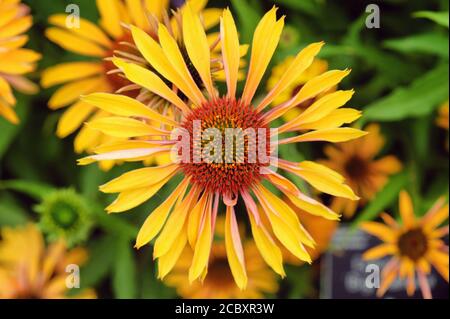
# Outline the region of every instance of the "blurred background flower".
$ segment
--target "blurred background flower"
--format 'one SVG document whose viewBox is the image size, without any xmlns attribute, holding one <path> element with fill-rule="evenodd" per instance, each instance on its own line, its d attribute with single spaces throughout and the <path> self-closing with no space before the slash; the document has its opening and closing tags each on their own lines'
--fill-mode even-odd
<svg viewBox="0 0 450 319">
<path fill-rule="evenodd" d="M 22 48 L 28 41 L 28 37 L 24 34 L 32 25 L 32 17 L 27 6 L 19 1 L 14 1 L 2 0 L 0 3 L 0 116 L 2 116 L 12 123 L 16 124 L 20 121 L 16 113 L 13 109 L 16 103 L 12 90 L 15 89 L 23 93 L 34 94 L 38 92 L 38 87 L 27 79 L 25 75 L 34 71 L 37 66 L 37 62 L 42 56 L 38 53 L 28 49 Z"/>
<path fill-rule="evenodd" d="M 65 298 L 70 296 L 74 298 L 95 298 L 96 294 L 93 290 L 87 289 L 80 292 L 79 289 L 74 289 L 79 293 L 70 295 L 68 291 L 72 288 L 67 285 L 69 275 L 66 269 L 67 266 L 72 265 L 80 266 L 85 263 L 88 256 L 86 251 L 82 248 L 75 248 L 71 250 L 67 250 L 64 241 L 57 241 L 47 246 L 41 233 L 37 227 L 31 223 L 27 225 L 16 228 L 5 227 L 1 229 L 0 252 L 0 298 L 29 299 L 55 299 Z"/>
</svg>

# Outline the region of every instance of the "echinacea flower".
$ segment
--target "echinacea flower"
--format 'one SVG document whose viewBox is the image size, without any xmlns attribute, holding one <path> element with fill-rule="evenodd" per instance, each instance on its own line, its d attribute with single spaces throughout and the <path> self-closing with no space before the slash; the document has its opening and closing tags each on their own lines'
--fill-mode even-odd
<svg viewBox="0 0 450 319">
<path fill-rule="evenodd" d="M 258 201 L 269 221 L 273 232 L 280 242 L 301 261 L 312 262 L 304 246 L 314 246 L 314 241 L 300 223 L 294 211 L 264 184 L 272 184 L 289 198 L 294 205 L 308 212 L 335 221 L 340 217 L 325 206 L 304 194 L 290 181 L 269 167 L 273 164 L 300 177 L 323 192 L 354 200 L 359 199 L 344 182 L 344 178 L 330 169 L 310 161 L 296 163 L 278 158 L 275 150 L 277 145 L 316 141 L 341 142 L 362 137 L 366 132 L 352 128 L 340 128 L 343 124 L 360 116 L 360 111 L 340 108 L 353 96 L 353 91 L 337 91 L 322 97 L 296 118 L 275 130 L 268 129 L 273 121 L 303 101 L 311 99 L 337 85 L 350 72 L 335 70 L 327 72 L 308 81 L 292 99 L 265 112 L 265 108 L 291 84 L 296 75 L 307 69 L 323 46 L 322 42 L 311 44 L 298 54 L 285 74 L 271 92 L 257 104 L 253 105 L 255 93 L 276 48 L 284 23 L 284 18 L 277 20 L 275 7 L 262 18 L 255 31 L 248 74 L 242 97 L 236 97 L 240 58 L 238 33 L 230 10 L 225 10 L 221 19 L 221 47 L 228 91 L 226 95 L 220 95 L 211 76 L 209 44 L 199 17 L 188 6 L 182 18 L 184 46 L 190 62 L 185 61 L 180 46 L 163 24 L 158 29 L 159 43 L 139 28 L 131 27 L 134 42 L 155 72 L 120 59 L 113 60 L 130 81 L 156 94 L 179 109 L 179 117 L 169 117 L 154 111 L 135 99 L 122 95 L 99 93 L 84 97 L 83 101 L 113 114 L 113 116 L 89 122 L 87 126 L 112 136 L 119 136 L 130 139 L 124 142 L 107 144 L 96 149 L 96 154 L 80 160 L 81 166 L 103 160 L 142 161 L 155 154 L 172 153 L 174 160 L 168 165 L 143 168 L 129 172 L 100 187 L 104 193 L 120 193 L 117 199 L 107 208 L 108 212 L 122 212 L 137 206 L 153 197 L 166 183 L 178 174 L 183 178 L 168 198 L 149 215 L 137 237 L 136 247 L 143 247 L 156 237 L 153 253 L 159 264 L 162 279 L 170 271 L 187 244 L 195 251 L 189 271 L 189 282 L 202 278 L 207 274 L 216 218 L 223 203 L 226 207 L 225 237 L 227 256 L 234 279 L 242 290 L 247 284 L 246 259 L 239 235 L 234 205 L 240 200 L 246 206 L 256 244 L 264 260 L 280 275 L 284 276 L 281 251 L 262 222 L 257 207 Z M 210 138 L 207 133 L 215 133 L 212 142 L 219 142 L 213 152 L 208 149 Z M 283 137 L 284 132 L 304 131 L 296 136 Z M 188 67 L 195 67 L 199 78 L 194 79 Z M 228 130 L 237 131 L 237 135 L 229 139 Z M 175 131 L 168 131 L 165 127 L 173 127 Z M 151 125 L 157 121 L 161 126 Z M 336 110 L 341 115 L 334 117 Z M 232 145 L 231 153 L 226 151 Z M 187 103 L 181 97 L 187 97 Z"/>
<path fill-rule="evenodd" d="M 74 265 L 81 266 L 87 261 L 87 253 L 85 249 L 81 248 L 75 248 L 68 251 L 63 241 L 58 241 L 47 246 L 41 233 L 36 226 L 32 224 L 27 224 L 29 225 L 16 228 L 6 228 L 1 229 L 0 252 L 0 298 L 13 299 L 57 299 L 70 297 L 73 298 L 96 298 L 95 293 L 89 289 L 79 292 L 79 288 L 73 287 L 75 294 L 70 295 L 70 290 L 67 284 L 71 279 L 67 277 L 71 274 L 66 272 L 69 265 Z"/>
<path fill-rule="evenodd" d="M 418 283 L 424 298 L 431 298 L 432 296 L 427 277 L 433 266 L 444 279 L 449 282 L 449 258 L 448 247 L 441 238 L 448 234 L 449 226 L 440 226 L 449 218 L 449 207 L 444 198 L 439 199 L 422 218 L 416 218 L 410 195 L 403 190 L 400 194 L 399 205 L 402 222 L 401 224 L 385 213 L 381 214 L 385 224 L 376 222 L 364 222 L 361 226 L 362 230 L 380 239 L 383 243 L 365 252 L 363 258 L 367 260 L 375 260 L 388 256 L 392 256 L 382 271 L 382 281 L 377 293 L 378 298 L 383 296 L 397 278 L 407 279 L 407 292 L 411 297 L 416 289 L 416 273 L 418 279 Z"/>
<path fill-rule="evenodd" d="M 354 214 L 358 207 L 364 205 L 374 197 L 378 191 L 382 189 L 391 175 L 399 172 L 403 168 L 401 163 L 394 155 L 378 156 L 385 144 L 385 140 L 380 131 L 380 126 L 377 124 L 370 124 L 365 129 L 368 133 L 368 135 L 358 140 L 344 143 L 334 146 L 326 146 L 324 151 L 328 158 L 319 162 L 343 175 L 347 180 L 349 185 L 361 199 L 359 202 L 346 200 L 341 198 L 334 198 L 331 207 L 334 211 L 343 214 L 346 218 L 351 218 Z"/>
<path fill-rule="evenodd" d="M 50 17 L 49 22 L 54 26 L 46 29 L 46 36 L 65 50 L 90 58 L 86 61 L 63 63 L 46 69 L 42 75 L 41 85 L 45 88 L 61 85 L 48 102 L 49 107 L 54 110 L 67 108 L 60 119 L 57 128 L 57 136 L 63 138 L 77 131 L 85 121 L 102 118 L 110 116 L 110 114 L 84 102 L 79 100 L 79 96 L 95 92 L 112 92 L 121 91 L 128 95 L 144 100 L 156 108 L 161 105 L 160 101 L 139 91 L 132 83 L 118 74 L 117 69 L 109 59 L 114 55 L 118 55 L 137 64 L 145 63 L 144 59 L 137 54 L 129 31 L 122 24 L 134 24 L 152 36 L 157 32 L 158 24 L 162 23 L 168 25 L 171 31 L 178 34 L 177 20 L 182 13 L 183 9 L 170 19 L 168 15 L 169 1 L 165 0 L 128 1 L 120 0 L 96 0 L 97 6 L 100 16 L 100 21 L 97 25 L 85 19 L 80 18 L 79 26 L 67 23 L 70 17 L 65 14 L 57 14 Z M 83 127 L 76 136 L 74 144 L 76 153 L 89 152 L 95 147 L 106 142 L 112 142 L 119 139 L 102 135 L 99 131 L 92 130 L 88 127 Z M 201 13 L 205 28 L 210 29 L 218 23 L 220 11 L 216 9 L 204 9 L 208 1 L 204 0 L 188 0 L 197 13 Z M 105 161 L 100 163 L 102 168 L 107 169 L 113 165 L 113 161 Z"/>
<path fill-rule="evenodd" d="M 328 70 L 328 65 L 327 61 L 319 59 L 315 59 L 311 65 L 306 70 L 300 74 L 295 75 L 295 79 L 273 102 L 278 105 L 288 101 L 295 96 L 307 81 L 324 73 Z M 271 75 L 267 82 L 267 88 L 269 91 L 273 89 L 289 68 L 296 57 L 290 56 L 285 59 L 273 68 Z M 320 94 L 314 99 L 307 100 L 300 103 L 283 115 L 283 119 L 286 121 L 290 121 L 306 109 L 317 99 L 336 89 L 334 87 L 329 90 Z"/>
<path fill-rule="evenodd" d="M 22 47 L 28 42 L 28 37 L 24 34 L 32 25 L 32 18 L 29 14 L 29 8 L 18 0 L 0 0 L 0 116 L 14 124 L 18 123 L 19 119 L 13 108 L 16 104 L 16 100 L 13 94 L 12 88 L 26 94 L 34 94 L 38 91 L 38 87 L 24 76 L 36 69 L 36 63 L 41 57 L 41 55 L 31 50 Z"/>
</svg>

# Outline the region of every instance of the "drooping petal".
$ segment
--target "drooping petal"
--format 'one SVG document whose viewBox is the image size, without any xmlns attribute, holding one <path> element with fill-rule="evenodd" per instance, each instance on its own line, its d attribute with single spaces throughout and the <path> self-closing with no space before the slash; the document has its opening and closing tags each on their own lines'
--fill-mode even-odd
<svg viewBox="0 0 450 319">
<path fill-rule="evenodd" d="M 205 192 L 189 214 L 187 231 L 188 233 L 188 240 L 191 247 L 195 247 L 200 228 L 202 217 L 207 208 L 210 199 L 209 194 Z"/>
<path fill-rule="evenodd" d="M 252 214 L 249 214 L 252 232 L 256 245 L 263 258 L 268 265 L 277 273 L 282 277 L 285 277 L 285 272 L 283 267 L 283 263 L 282 254 L 280 249 L 272 238 L 270 234 L 266 229 L 262 223 L 257 224 Z"/>
<path fill-rule="evenodd" d="M 173 245 L 166 254 L 158 258 L 158 278 L 163 280 L 168 273 L 172 270 L 183 251 L 186 245 L 187 241 L 187 237 L 186 230 L 182 229 L 173 244 Z"/>
<path fill-rule="evenodd" d="M 189 269 L 189 282 L 191 283 L 202 275 L 207 268 L 210 254 L 213 237 L 213 233 L 211 221 L 211 217 L 212 211 L 209 209 L 204 211 L 201 224 L 199 229 L 199 233 L 194 250 L 194 254 L 191 266 Z"/>
<path fill-rule="evenodd" d="M 180 232 L 183 228 L 188 214 L 197 200 L 200 190 L 196 189 L 191 189 L 187 196 L 177 205 L 167 221 L 162 231 L 158 237 L 155 242 L 153 254 L 154 259 L 158 258 L 164 255 L 169 251 Z"/>
<path fill-rule="evenodd" d="M 239 233 L 239 230 L 235 214 L 233 207 L 227 206 L 225 226 L 225 239 L 228 261 L 232 274 L 237 285 L 242 291 L 246 288 L 248 280 L 246 269 L 243 249 Z"/>
<path fill-rule="evenodd" d="M 189 183 L 189 179 L 184 179 L 177 187 L 169 196 L 165 201 L 149 214 L 141 228 L 137 236 L 135 247 L 139 249 L 140 248 L 150 242 L 161 230 L 169 214 L 175 203 L 179 198 L 183 197 L 186 191 L 187 187 Z"/>
</svg>

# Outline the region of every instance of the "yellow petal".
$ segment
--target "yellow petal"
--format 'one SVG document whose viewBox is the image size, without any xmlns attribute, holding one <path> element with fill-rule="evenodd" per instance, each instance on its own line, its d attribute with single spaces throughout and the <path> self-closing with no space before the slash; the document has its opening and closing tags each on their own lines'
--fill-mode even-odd
<svg viewBox="0 0 450 319">
<path fill-rule="evenodd" d="M 123 34 L 123 29 L 121 25 L 120 8 L 118 0 L 96 0 L 97 7 L 99 11 L 101 19 L 100 22 L 102 26 L 112 37 L 116 38 L 120 38 Z"/>
<path fill-rule="evenodd" d="M 87 123 L 88 127 L 92 129 L 97 130 L 101 132 L 110 136 L 122 138 L 127 138 L 136 137 L 147 136 L 151 135 L 156 136 L 166 135 L 167 133 L 159 129 L 153 127 L 141 121 L 134 119 L 130 118 L 116 117 L 104 117 Z"/>
<path fill-rule="evenodd" d="M 345 124 L 350 124 L 358 119 L 362 116 L 362 112 L 358 110 L 354 109 L 346 108 L 342 108 L 333 111 L 325 117 L 315 122 L 308 123 L 299 125 L 295 128 L 298 130 L 316 130 L 336 128 L 340 127 Z"/>
<path fill-rule="evenodd" d="M 108 48 L 110 47 L 112 43 L 105 33 L 98 27 L 93 23 L 86 19 L 80 18 L 80 23 L 79 27 L 67 28 L 67 20 L 70 15 L 61 14 L 57 14 L 49 17 L 49 23 L 54 25 L 63 29 L 65 28 L 74 34 Z"/>
<path fill-rule="evenodd" d="M 202 11 L 201 12 L 202 21 L 204 26 L 204 30 L 208 30 L 214 27 L 219 24 L 221 15 L 222 15 L 222 10 L 220 9 L 213 8 L 209 8 Z M 191 7 L 192 9 L 192 4 Z"/>
<path fill-rule="evenodd" d="M 188 68 L 181 52 L 176 41 L 170 34 L 166 27 L 162 24 L 159 24 L 158 34 L 161 46 L 165 54 L 172 66 L 184 82 L 183 85 L 187 87 L 185 92 L 181 86 L 180 88 L 183 92 L 187 96 L 191 99 L 194 104 L 198 106 L 205 102 L 206 100 L 201 91 L 198 87 L 194 80 Z"/>
<path fill-rule="evenodd" d="M 158 279 L 163 280 L 167 274 L 171 271 L 176 264 L 186 245 L 187 241 L 187 237 L 185 228 L 179 234 L 178 238 L 174 241 L 173 245 L 169 251 L 164 255 L 158 258 Z"/>
<path fill-rule="evenodd" d="M 344 142 L 356 139 L 361 137 L 367 135 L 367 132 L 362 131 L 358 129 L 343 127 L 345 128 L 340 128 L 322 129 L 310 132 L 297 136 L 291 138 L 287 138 L 279 141 L 279 144 L 285 144 L 301 142 L 311 142 L 318 141 L 338 143 L 339 142 Z"/>
<path fill-rule="evenodd" d="M 213 99 L 216 95 L 211 76 L 210 55 L 210 50 L 205 32 L 201 22 L 199 16 L 193 12 L 188 2 L 186 8 L 183 12 L 182 20 L 183 28 L 183 35 L 185 47 L 188 53 L 190 60 L 198 72 L 208 92 L 211 99 Z"/>
<path fill-rule="evenodd" d="M 154 73 L 144 68 L 134 64 L 130 63 L 126 63 L 118 59 L 115 59 L 114 62 L 125 74 L 128 79 L 133 82 L 147 89 L 155 94 L 160 96 L 165 99 L 179 108 L 184 112 L 189 112 L 189 109 L 183 101 L 178 97 L 176 93 L 171 90 L 164 82 L 161 78 Z"/>
<path fill-rule="evenodd" d="M 78 165 L 88 165 L 97 161 L 117 160 L 132 161 L 141 161 L 146 159 L 150 156 L 156 154 L 164 152 L 170 152 L 170 148 L 162 148 L 149 147 L 145 148 L 139 148 L 123 150 L 113 151 L 108 153 L 104 153 L 96 155 L 92 155 L 78 160 Z"/>
<path fill-rule="evenodd" d="M 145 58 L 157 72 L 174 84 L 188 97 L 193 101 L 200 103 L 195 94 L 191 94 L 189 85 L 188 84 L 172 65 L 165 53 L 158 43 L 144 31 L 132 26 L 131 28 L 134 41 L 139 50 Z"/>
<path fill-rule="evenodd" d="M 288 131 L 289 129 L 301 127 L 307 123 L 312 123 L 320 120 L 324 118 L 331 113 L 331 112 L 344 105 L 350 100 L 354 93 L 353 89 L 346 91 L 337 91 L 326 95 L 315 102 L 297 117 L 282 127 L 284 129 L 279 131 Z"/>
<path fill-rule="evenodd" d="M 308 81 L 292 99 L 285 103 L 281 105 L 276 107 L 268 112 L 265 116 L 265 121 L 268 123 L 274 120 L 283 115 L 288 111 L 294 107 L 312 98 L 314 98 L 318 95 L 329 90 L 334 87 L 339 83 L 351 72 L 348 70 L 331 70 L 320 75 Z"/>
<path fill-rule="evenodd" d="M 361 223 L 360 228 L 366 232 L 386 242 L 391 243 L 393 243 L 397 240 L 396 235 L 394 231 L 385 225 L 380 223 L 374 222 L 365 222 Z"/>
<path fill-rule="evenodd" d="M 284 17 L 277 21 L 276 18 L 276 12 L 277 10 L 274 6 L 261 20 L 256 29 L 253 37 L 251 59 L 247 78 L 242 97 L 244 104 L 249 105 L 250 104 L 275 50 L 278 44 L 284 24 Z"/>
<path fill-rule="evenodd" d="M 415 223 L 416 223 L 414 213 L 414 208 L 412 202 L 412 201 L 409 195 L 406 191 L 402 191 L 400 194 L 400 200 L 399 198 L 400 208 L 399 206 L 400 213 L 404 226 L 409 229 L 413 227 L 414 227 Z"/>
<path fill-rule="evenodd" d="M 145 6 L 148 11 L 156 16 L 160 21 L 163 17 L 163 12 L 165 12 L 169 7 L 169 1 L 171 0 L 161 0 L 157 1 L 151 0 L 145 0 Z"/>
<path fill-rule="evenodd" d="M 72 52 L 87 56 L 98 57 L 104 57 L 106 54 L 106 50 L 99 45 L 90 41 L 80 37 L 72 33 L 56 27 L 52 27 L 45 30 L 46 37 L 57 44 L 63 48 Z"/>
<path fill-rule="evenodd" d="M 145 14 L 146 13 L 145 8 L 143 1 L 139 0 L 126 0 L 126 5 L 131 18 L 134 24 L 143 29 L 147 28 L 148 26 L 147 18 Z"/>
<path fill-rule="evenodd" d="M 188 233 L 188 237 L 189 243 L 191 247 L 195 247 L 196 242 L 200 227 L 202 217 L 204 213 L 209 202 L 209 195 L 205 192 L 189 214 L 187 231 Z"/>
<path fill-rule="evenodd" d="M 150 242 L 161 230 L 168 216 L 176 201 L 185 194 L 189 181 L 188 179 L 184 179 L 182 183 L 171 193 L 167 199 L 152 212 L 149 215 L 146 219 L 137 236 L 135 248 L 140 248 Z"/>
<path fill-rule="evenodd" d="M 283 267 L 283 263 L 281 251 L 268 232 L 265 228 L 263 224 L 257 225 L 252 214 L 248 214 L 250 219 L 252 232 L 256 245 L 263 258 L 268 265 L 277 273 L 282 277 L 285 277 L 285 272 Z"/>
<path fill-rule="evenodd" d="M 395 245 L 391 244 L 382 244 L 377 246 L 366 251 L 363 256 L 363 259 L 366 260 L 380 259 L 386 256 L 387 255 L 394 255 L 397 251 L 397 249 Z"/>
<path fill-rule="evenodd" d="M 133 189 L 142 188 L 158 183 L 174 173 L 179 167 L 177 164 L 169 164 L 171 165 L 161 166 L 149 167 L 133 170 L 129 172 L 125 173 L 100 187 L 100 191 L 104 193 L 117 193 Z"/>
<path fill-rule="evenodd" d="M 247 286 L 248 279 L 245 264 L 244 254 L 242 245 L 239 233 L 238 225 L 236 219 L 235 213 L 233 207 L 227 206 L 226 218 L 225 225 L 225 239 L 226 249 L 228 261 L 232 274 L 237 285 L 243 291 Z"/>
<path fill-rule="evenodd" d="M 291 202 L 296 206 L 301 209 L 313 215 L 325 218 L 329 220 L 339 220 L 340 216 L 324 205 L 311 198 L 307 197 L 306 195 L 302 194 L 295 196 L 291 194 L 286 194 Z"/>
<path fill-rule="evenodd" d="M 116 115 L 127 117 L 141 117 L 176 127 L 180 125 L 178 123 L 163 115 L 162 115 L 136 100 L 127 96 L 114 94 L 102 93 L 96 93 L 81 97 L 83 101 Z"/>
<path fill-rule="evenodd" d="M 336 173 L 328 174 L 331 170 L 324 166 L 317 164 L 314 165 L 299 163 L 299 168 L 296 172 L 296 174 L 320 191 L 331 195 L 346 198 L 352 200 L 357 200 L 360 198 L 355 195 L 353 191 L 349 186 L 344 184 L 342 177 L 336 178 Z"/>
<path fill-rule="evenodd" d="M 267 211 L 270 213 L 269 216 L 277 216 L 276 221 L 278 219 L 287 225 L 289 225 L 289 227 L 297 238 L 299 242 L 303 243 L 309 247 L 314 248 L 315 244 L 314 240 L 308 232 L 304 228 L 301 224 L 296 213 L 292 209 L 289 205 L 281 199 L 269 191 L 261 185 L 259 185 L 258 188 L 261 195 L 260 197 L 260 201 L 262 196 Z"/>
<path fill-rule="evenodd" d="M 0 100 L 0 116 L 2 116 L 7 119 L 7 120 L 13 124 L 17 124 L 19 123 L 19 119 L 15 111 L 8 105 Z"/>
<path fill-rule="evenodd" d="M 86 79 L 66 84 L 57 90 L 50 99 L 48 103 L 49 107 L 54 110 L 65 106 L 78 100 L 81 95 L 88 94 L 94 91 L 101 86 L 104 86 L 103 82 L 103 78 L 99 77 L 95 78 Z"/>
<path fill-rule="evenodd" d="M 102 64 L 97 62 L 71 62 L 69 63 L 65 63 L 50 67 L 43 71 L 41 75 L 41 85 L 45 88 L 64 83 L 89 77 L 95 75 L 104 73 L 104 69 Z"/>
<path fill-rule="evenodd" d="M 63 114 L 60 119 L 58 123 L 57 130 L 57 137 L 63 138 L 67 136 L 72 133 L 79 128 L 86 119 L 93 113 L 94 107 L 81 101 L 79 101 L 68 108 Z"/>
<path fill-rule="evenodd" d="M 239 53 L 239 39 L 237 29 L 233 18 L 231 13 L 229 9 L 225 9 L 223 12 L 223 17 L 221 20 L 221 41 L 224 69 L 226 77 L 228 92 L 228 98 L 235 98 L 236 93 L 236 89 L 238 78 L 240 58 Z"/>
<path fill-rule="evenodd" d="M 277 98 L 279 94 L 286 90 L 312 63 L 315 56 L 319 53 L 321 49 L 324 44 L 323 42 L 320 42 L 311 44 L 301 51 L 298 54 L 287 69 L 282 76 L 279 81 L 264 99 L 257 107 L 258 112 L 262 110 L 271 103 Z"/>
<path fill-rule="evenodd" d="M 212 210 L 206 210 L 203 215 L 199 233 L 198 239 L 195 246 L 193 260 L 190 268 L 189 269 L 189 282 L 191 283 L 200 277 L 208 265 L 212 242 L 212 229 L 211 218 Z"/>
<path fill-rule="evenodd" d="M 0 97 L 1 97 L 9 104 L 14 105 L 16 102 L 16 100 L 12 92 L 12 90 L 8 82 L 0 76 Z"/>
<path fill-rule="evenodd" d="M 24 16 L 24 17 L 16 19 L 7 25 L 2 27 L 0 30 L 0 39 L 13 37 L 22 33 L 28 30 L 32 25 L 32 17 L 30 16 Z"/>
<path fill-rule="evenodd" d="M 196 189 L 191 189 L 187 196 L 182 200 L 180 204 L 177 204 L 174 210 L 167 221 L 162 231 L 157 239 L 156 239 L 154 247 L 153 256 L 155 259 L 160 257 L 164 255 L 169 251 L 181 230 L 183 229 L 186 219 L 187 215 L 191 210 L 192 207 L 197 199 L 200 192 Z"/>
<path fill-rule="evenodd" d="M 152 197 L 171 179 L 174 174 L 173 174 L 159 182 L 150 186 L 131 190 L 120 193 L 116 200 L 110 205 L 106 209 L 108 213 L 117 213 L 126 211 L 138 206 Z"/>
</svg>

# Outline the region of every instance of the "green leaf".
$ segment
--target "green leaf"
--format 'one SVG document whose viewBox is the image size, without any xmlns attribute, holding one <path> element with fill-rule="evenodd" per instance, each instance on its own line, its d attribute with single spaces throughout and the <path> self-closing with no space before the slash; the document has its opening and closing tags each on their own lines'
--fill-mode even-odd
<svg viewBox="0 0 450 319">
<path fill-rule="evenodd" d="M 90 204 L 94 207 L 94 211 L 97 224 L 101 227 L 107 232 L 114 234 L 118 234 L 131 240 L 132 239 L 136 238 L 138 232 L 138 228 L 137 228 L 120 217 L 113 214 L 107 214 L 101 206 L 97 204 L 92 203 Z"/>
<path fill-rule="evenodd" d="M 262 15 L 258 8 L 258 6 L 254 6 L 249 3 L 248 0 L 231 0 L 233 7 L 236 11 L 238 17 L 240 29 L 239 30 L 241 37 L 241 43 L 250 44 L 252 40 L 254 31 Z"/>
<path fill-rule="evenodd" d="M 315 0 L 300 0 L 302 1 L 296 0 L 274 0 L 275 3 L 285 6 L 289 8 L 294 9 L 307 14 L 314 16 L 318 16 L 319 12 L 320 14 L 320 9 L 319 2 Z"/>
<path fill-rule="evenodd" d="M 443 64 L 417 79 L 408 87 L 402 87 L 395 90 L 389 95 L 371 104 L 365 108 L 362 122 L 373 121 L 396 121 L 411 117 L 419 117 L 424 116 L 430 113 L 444 101 L 448 98 L 449 91 L 448 64 Z"/>
<path fill-rule="evenodd" d="M 449 28 L 449 12 L 447 11 L 438 12 L 428 11 L 420 11 L 414 13 L 413 16 L 417 18 L 425 18 L 431 20 L 440 25 Z"/>
<path fill-rule="evenodd" d="M 156 273 L 157 269 L 156 264 L 150 265 L 148 263 L 144 263 L 142 267 L 139 268 L 140 274 L 140 284 L 141 298 L 148 299 L 165 299 L 176 298 L 176 290 L 164 284 L 161 280 L 157 279 Z M 146 261 L 151 259 L 150 249 L 146 249 L 143 256 Z"/>
<path fill-rule="evenodd" d="M 17 125 L 12 124 L 7 121 L 2 117 L 0 117 L 0 159 L 1 159 L 13 141 L 16 136 L 23 126 L 27 116 L 29 108 L 29 98 L 24 96 L 19 96 L 15 110 L 21 122 Z"/>
<path fill-rule="evenodd" d="M 381 191 L 377 193 L 375 197 L 358 216 L 353 222 L 351 226 L 354 230 L 361 222 L 373 220 L 378 217 L 381 212 L 395 202 L 396 202 L 398 195 L 403 188 L 404 190 L 409 178 L 408 173 L 406 170 L 390 178 L 389 182 L 387 183 Z"/>
<path fill-rule="evenodd" d="M 38 201 L 39 201 L 47 194 L 55 190 L 55 188 L 47 184 L 39 182 L 28 180 L 9 180 L 7 181 L 0 181 L 0 189 L 3 188 L 12 190 L 23 193 L 29 196 Z"/>
<path fill-rule="evenodd" d="M 132 247 L 131 243 L 125 238 L 119 237 L 116 244 L 116 252 L 114 268 L 113 275 L 113 290 L 116 298 L 123 299 L 137 298 L 136 266 Z"/>
<path fill-rule="evenodd" d="M 383 45 L 387 48 L 403 53 L 419 53 L 436 55 L 448 59 L 449 55 L 449 50 L 448 45 L 449 39 L 448 35 L 443 34 L 435 32 L 428 33 L 418 34 L 406 37 L 394 39 L 390 39 L 383 42 Z"/>
<path fill-rule="evenodd" d="M 0 194 L 0 226 L 16 226 L 25 224 L 29 219 L 26 212 L 13 197 L 6 193 L 2 193 L 4 194 Z"/>
<path fill-rule="evenodd" d="M 114 244 L 116 236 L 112 235 L 107 235 L 92 241 L 92 245 L 89 246 L 88 249 L 89 258 L 86 265 L 81 269 L 81 284 L 83 288 L 87 288 L 95 286 L 107 276 L 111 269 L 114 262 L 116 256 L 115 251 L 111 246 Z"/>
</svg>

